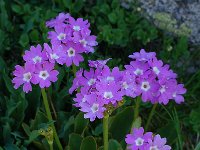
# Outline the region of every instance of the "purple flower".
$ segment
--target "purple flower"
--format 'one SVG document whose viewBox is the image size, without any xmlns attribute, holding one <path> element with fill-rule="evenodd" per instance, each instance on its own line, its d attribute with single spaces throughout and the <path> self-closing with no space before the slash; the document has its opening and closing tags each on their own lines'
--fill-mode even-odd
<svg viewBox="0 0 200 150">
<path fill-rule="evenodd" d="M 84 118 L 88 118 L 91 120 L 89 121 L 94 121 L 96 117 L 100 119 L 104 117 L 104 114 L 103 114 L 106 109 L 104 106 L 103 108 L 104 104 L 103 99 L 100 98 L 100 97 L 93 93 L 94 94 L 86 95 L 84 97 L 84 102 L 80 103 L 80 107 L 81 107 L 80 109 L 81 111 L 86 113 L 85 115 L 84 113 Z"/>
<path fill-rule="evenodd" d="M 148 69 L 149 69 L 149 65 L 146 63 L 138 61 L 132 61 L 131 60 L 130 65 L 125 65 L 125 67 L 128 71 L 129 70 L 130 73 L 135 75 L 138 76 L 143 76 Z"/>
<path fill-rule="evenodd" d="M 184 102 L 184 97 L 181 95 L 186 93 L 186 89 L 185 89 L 183 84 L 177 84 L 177 83 L 172 87 L 173 91 L 172 89 L 173 93 L 172 96 L 176 103 L 180 104 L 180 103 Z"/>
<path fill-rule="evenodd" d="M 130 134 L 127 135 L 125 140 L 128 145 L 129 145 L 128 148 L 130 150 L 145 150 L 145 145 L 146 147 L 147 143 L 151 138 L 152 140 L 152 133 L 150 132 L 148 132 L 144 134 L 144 130 L 141 126 L 139 129 L 135 128 L 134 127 L 133 132 L 134 133 Z"/>
<path fill-rule="evenodd" d="M 49 60 L 49 62 L 54 63 L 56 62 L 62 65 L 66 62 L 66 54 L 62 46 L 60 45 L 53 45 L 52 50 L 49 45 L 45 43 L 44 45 L 44 49 L 47 53 L 47 56 Z"/>
<path fill-rule="evenodd" d="M 78 18 L 76 21 L 73 17 L 69 17 L 69 21 L 70 27 L 75 31 L 73 32 L 78 32 L 86 28 L 89 28 L 90 26 L 89 22 L 87 21 L 89 20 L 85 20 L 84 22 L 83 18 Z"/>
<path fill-rule="evenodd" d="M 157 60 L 157 59 L 155 56 L 153 59 L 149 61 L 149 63 L 154 73 L 159 77 L 159 74 L 163 72 L 165 70 L 162 69 L 163 63 L 161 60 Z"/>
<path fill-rule="evenodd" d="M 159 88 L 159 85 L 154 78 L 151 78 L 147 79 L 140 79 L 139 84 L 139 85 L 138 89 L 137 88 L 136 91 L 139 92 L 141 92 L 141 95 L 143 102 L 151 101 L 153 103 L 157 102 L 157 94 L 158 96 L 157 92 Z M 138 91 L 137 90 L 138 90 L 140 90 Z"/>
<path fill-rule="evenodd" d="M 122 73 L 119 69 L 118 67 L 114 67 L 112 70 L 112 72 L 111 72 L 109 67 L 105 65 L 102 71 L 101 70 L 102 74 L 102 75 L 98 77 L 101 82 L 109 83 L 113 81 L 117 82 L 121 81 L 122 77 L 123 79 Z"/>
<path fill-rule="evenodd" d="M 51 20 L 46 22 L 46 26 L 51 28 L 57 26 L 61 26 L 65 25 L 66 19 L 67 19 L 71 16 L 70 15 L 68 12 L 67 14 L 63 13 L 59 13 L 59 14 L 55 19 L 51 19 Z"/>
<path fill-rule="evenodd" d="M 133 98 L 134 98 L 140 94 L 140 93 L 141 92 L 137 93 L 139 91 L 135 89 L 138 88 L 138 87 L 135 80 L 135 76 L 131 75 L 129 71 L 124 71 L 123 74 L 123 78 L 120 83 L 121 83 L 121 91 L 122 91 L 124 95 L 129 96 Z"/>
<path fill-rule="evenodd" d="M 79 54 L 83 52 L 83 50 L 80 45 L 76 45 L 78 44 L 72 42 L 68 42 L 66 45 L 66 47 L 65 47 L 67 55 L 66 56 L 66 64 L 67 66 L 71 66 L 72 64 L 72 63 L 76 65 L 77 66 L 79 66 L 79 62 L 82 62 L 84 60 L 82 56 Z"/>
<path fill-rule="evenodd" d="M 127 135 L 125 140 L 128 145 L 128 149 L 131 150 L 171 150 L 171 147 L 167 145 L 165 145 L 166 143 L 166 138 L 161 138 L 159 134 L 155 135 L 154 137 L 152 132 L 146 132 L 144 135 L 144 130 L 141 126 L 139 129 L 135 128 L 133 129 L 133 133 Z"/>
<path fill-rule="evenodd" d="M 165 106 L 169 101 L 169 100 L 173 98 L 173 96 L 172 96 L 174 88 L 172 87 L 176 86 L 176 81 L 175 79 L 171 79 L 169 80 L 164 80 L 164 82 L 162 82 L 163 80 L 159 82 L 160 84 L 159 91 L 159 95 L 158 99 L 159 103 L 163 103 Z"/>
<path fill-rule="evenodd" d="M 30 91 L 32 91 L 32 88 L 31 83 L 33 79 L 32 76 L 33 78 L 33 73 L 35 69 L 34 65 L 30 64 L 31 63 L 26 63 L 24 67 L 20 66 L 19 65 L 15 66 L 15 71 L 13 73 L 15 77 L 14 78 L 12 81 L 12 83 L 16 84 L 14 86 L 15 90 L 16 89 L 23 84 L 23 91 L 27 93 Z"/>
<path fill-rule="evenodd" d="M 148 61 L 155 57 L 156 55 L 156 53 L 154 52 L 147 52 L 143 49 L 141 49 L 140 52 L 136 52 L 132 54 L 134 55 L 129 55 L 129 58 L 135 59 L 139 61 Z"/>
<path fill-rule="evenodd" d="M 169 145 L 165 145 L 167 141 L 166 138 L 161 138 L 160 135 L 156 134 L 158 135 L 155 135 L 153 139 L 149 139 L 148 143 L 150 143 L 146 146 L 146 150 L 171 150 L 171 147 Z"/>
<path fill-rule="evenodd" d="M 48 59 L 44 50 L 43 52 L 42 49 L 41 45 L 38 44 L 37 47 L 31 46 L 30 51 L 26 50 L 25 52 L 25 56 L 24 54 L 23 59 L 27 62 L 29 62 L 33 64 L 43 63 Z"/>
<path fill-rule="evenodd" d="M 83 73 L 83 69 L 81 68 L 80 70 L 76 72 L 76 76 L 73 81 L 72 87 L 69 89 L 69 93 L 72 94 L 74 90 L 75 90 L 82 85 L 81 82 L 83 80 L 84 80 L 82 75 Z"/>
<path fill-rule="evenodd" d="M 104 82 L 100 83 L 99 82 L 96 86 L 97 92 L 98 90 L 98 95 L 100 95 L 105 100 L 105 104 L 110 104 L 108 103 L 116 104 L 116 102 L 122 100 L 122 92 L 120 90 L 121 86 L 115 82 L 110 82 L 109 84 Z"/>
<path fill-rule="evenodd" d="M 65 43 L 71 40 L 72 32 L 71 28 L 69 26 L 65 25 L 66 26 L 57 26 L 55 27 L 55 31 L 52 31 L 48 32 L 48 37 L 51 41 L 52 45 L 57 44 Z"/>
<path fill-rule="evenodd" d="M 92 53 L 94 52 L 94 48 L 93 47 L 98 45 L 98 43 L 96 41 L 96 36 L 92 35 L 90 35 L 91 31 L 88 29 L 83 29 L 85 30 L 81 30 L 80 34 L 79 32 L 74 32 L 74 38 L 73 38 L 75 42 L 76 42 L 80 43 L 83 47 L 86 53 L 92 52 Z"/>
<path fill-rule="evenodd" d="M 110 59 L 111 61 L 111 58 L 109 58 L 105 60 L 95 60 L 97 61 L 88 60 L 90 68 L 91 67 L 98 68 L 102 69 L 106 64 Z"/>
<path fill-rule="evenodd" d="M 97 80 L 98 72 L 97 70 L 92 70 L 94 69 L 90 68 L 90 71 L 84 71 L 84 76 L 80 82 L 82 86 L 89 87 L 91 87 L 95 85 Z"/>
<path fill-rule="evenodd" d="M 54 70 L 54 64 L 52 63 L 47 63 L 49 62 L 42 64 L 40 64 L 36 65 L 35 74 L 34 74 L 32 82 L 35 84 L 40 84 L 38 85 L 42 88 L 49 87 L 51 84 L 51 82 L 56 82 L 58 78 L 57 79 L 57 75 L 60 73 L 56 70 Z"/>
</svg>

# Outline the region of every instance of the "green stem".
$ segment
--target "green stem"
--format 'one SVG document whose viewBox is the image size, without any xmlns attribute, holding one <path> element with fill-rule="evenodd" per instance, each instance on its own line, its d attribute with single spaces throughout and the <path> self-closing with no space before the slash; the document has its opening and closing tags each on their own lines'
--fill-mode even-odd
<svg viewBox="0 0 200 150">
<path fill-rule="evenodd" d="M 43 101 L 45 108 L 48 120 L 51 121 L 53 120 L 52 117 L 50 110 L 49 104 L 47 99 L 47 95 L 44 88 L 42 89 L 41 89 L 43 100 Z M 59 150 L 63 150 L 62 146 L 58 137 L 55 126 L 53 125 L 55 124 L 52 124 L 53 132 L 55 140 Z"/>
<path fill-rule="evenodd" d="M 103 119 L 103 134 L 104 146 L 104 150 L 108 150 L 108 116 L 105 116 Z"/>
<path fill-rule="evenodd" d="M 75 78 L 76 76 L 76 70 L 77 72 L 76 67 L 73 63 L 72 68 L 72 69 L 74 76 Z"/>
<path fill-rule="evenodd" d="M 50 148 L 50 150 L 53 150 L 53 144 L 49 144 Z"/>
<path fill-rule="evenodd" d="M 147 122 L 145 126 L 145 131 L 147 131 L 152 118 L 155 112 L 155 110 L 158 104 L 156 104 L 158 103 L 154 104 L 149 115 Z"/>
<path fill-rule="evenodd" d="M 140 104 L 140 100 L 139 96 L 136 100 L 136 102 L 134 112 L 134 122 L 136 120 L 139 115 L 139 108 Z"/>
</svg>

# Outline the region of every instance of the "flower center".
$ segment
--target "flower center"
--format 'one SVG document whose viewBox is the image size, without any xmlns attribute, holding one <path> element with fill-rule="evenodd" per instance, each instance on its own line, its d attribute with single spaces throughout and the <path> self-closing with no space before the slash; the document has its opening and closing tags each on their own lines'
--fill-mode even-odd
<svg viewBox="0 0 200 150">
<path fill-rule="evenodd" d="M 73 26 L 73 30 L 78 31 L 80 31 L 80 26 Z"/>
<path fill-rule="evenodd" d="M 162 87 L 158 90 L 162 93 L 163 93 L 167 90 L 166 89 L 165 85 L 161 86 Z"/>
<path fill-rule="evenodd" d="M 32 77 L 31 73 L 29 72 L 25 73 L 23 75 L 23 81 L 30 82 L 30 80 Z"/>
<path fill-rule="evenodd" d="M 112 92 L 104 92 L 104 98 L 109 99 L 113 98 L 113 96 Z"/>
<path fill-rule="evenodd" d="M 51 59 L 58 59 L 60 57 L 55 53 L 51 54 L 50 55 Z"/>
<path fill-rule="evenodd" d="M 134 71 L 135 76 L 136 75 L 143 75 L 143 70 L 142 70 L 138 68 Z"/>
<path fill-rule="evenodd" d="M 68 52 L 68 56 L 71 57 L 75 56 L 75 48 L 74 50 L 71 46 L 67 51 Z"/>
<path fill-rule="evenodd" d="M 40 71 L 39 76 L 41 78 L 44 80 L 45 80 L 49 77 L 49 73 L 45 70 L 46 71 Z"/>
<path fill-rule="evenodd" d="M 94 113 L 98 111 L 99 109 L 99 104 L 94 103 L 91 108 L 92 112 Z"/>
<path fill-rule="evenodd" d="M 56 37 L 60 40 L 64 40 L 66 38 L 66 34 L 65 33 L 61 33 Z"/>
<path fill-rule="evenodd" d="M 96 79 L 91 78 L 88 82 L 88 84 L 89 86 L 93 85 L 96 81 Z"/>
<path fill-rule="evenodd" d="M 128 86 L 127 82 L 123 82 L 122 85 L 122 86 L 125 90 L 128 89 L 129 86 Z"/>
<path fill-rule="evenodd" d="M 142 82 L 141 89 L 145 91 L 148 91 L 150 89 L 150 85 L 149 82 L 145 81 L 147 82 Z"/>
<path fill-rule="evenodd" d="M 157 67 L 153 67 L 153 69 L 154 73 L 158 75 L 160 72 L 160 71 Z"/>
<path fill-rule="evenodd" d="M 109 76 L 105 79 L 108 81 L 114 81 L 114 77 L 113 76 Z"/>
<path fill-rule="evenodd" d="M 136 146 L 142 146 L 144 142 L 144 139 L 143 139 L 139 137 L 139 139 L 138 137 L 135 141 Z"/>
<path fill-rule="evenodd" d="M 158 146 L 152 146 L 151 145 L 150 150 L 160 150 L 156 147 Z"/>
<path fill-rule="evenodd" d="M 78 41 L 85 47 L 87 45 L 87 41 L 84 39 Z"/>
<path fill-rule="evenodd" d="M 43 59 L 39 56 L 37 56 L 32 59 L 36 65 L 37 62 L 38 63 L 40 63 L 42 60 Z"/>
</svg>

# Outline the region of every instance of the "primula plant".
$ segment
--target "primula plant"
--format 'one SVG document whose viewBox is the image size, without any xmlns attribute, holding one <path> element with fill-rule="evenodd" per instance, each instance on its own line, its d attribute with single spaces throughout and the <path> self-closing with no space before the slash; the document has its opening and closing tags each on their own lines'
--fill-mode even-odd
<svg viewBox="0 0 200 150">
<path fill-rule="evenodd" d="M 46 26 L 52 30 L 48 32 L 48 39 L 50 40 L 50 44 L 44 43 L 43 45 L 31 46 L 30 50 L 26 50 L 23 56 L 25 62 L 23 66 L 17 65 L 13 74 L 15 76 L 12 81 L 15 89 L 16 89 L 23 85 L 23 91 L 27 93 L 32 91 L 32 86 L 39 86 L 41 89 L 46 115 L 49 121 L 49 125 L 48 128 L 42 129 L 38 129 L 38 134 L 45 136 L 51 150 L 55 148 L 61 150 L 63 149 L 64 143 L 61 142 L 55 126 L 53 118 L 50 109 L 48 98 L 46 91 L 53 83 L 57 82 L 59 73 L 57 69 L 58 66 L 69 67 L 74 73 L 73 83 L 69 91 L 64 91 L 70 93 L 74 99 L 73 107 L 77 108 L 84 113 L 84 118 L 89 119 L 92 123 L 96 120 L 103 120 L 103 149 L 108 150 L 109 144 L 108 142 L 109 134 L 108 128 L 111 121 L 112 115 L 118 109 L 125 108 L 121 106 L 127 106 L 127 97 L 136 102 L 134 109 L 134 114 L 128 114 L 134 118 L 132 130 L 124 139 L 127 145 L 127 149 L 134 150 L 169 150 L 172 148 L 167 145 L 167 140 L 158 134 L 154 134 L 151 132 L 145 132 L 148 128 L 154 113 L 156 106 L 159 104 L 167 105 L 170 101 L 174 101 L 178 104 L 184 102 L 183 94 L 187 92 L 183 84 L 179 84 L 177 80 L 177 74 L 173 72 L 168 64 L 165 64 L 157 58 L 155 52 L 147 52 L 143 49 L 128 56 L 131 60 L 130 64 L 124 66 L 124 69 L 117 67 L 111 68 L 106 64 L 113 59 L 109 58 L 104 60 L 88 60 L 88 69 L 80 68 L 77 72 L 76 70 L 80 63 L 84 61 L 83 53 L 90 56 L 94 51 L 94 47 L 98 45 L 95 35 L 91 35 L 90 27 L 90 23 L 82 18 L 74 19 L 70 14 L 60 13 L 56 18 L 46 22 Z M 148 102 L 154 105 L 147 121 L 143 123 L 145 126 L 145 130 L 141 125 L 139 114 L 139 107 L 142 100 L 143 104 Z M 85 148 L 89 149 L 92 147 L 87 147 Z"/>
</svg>

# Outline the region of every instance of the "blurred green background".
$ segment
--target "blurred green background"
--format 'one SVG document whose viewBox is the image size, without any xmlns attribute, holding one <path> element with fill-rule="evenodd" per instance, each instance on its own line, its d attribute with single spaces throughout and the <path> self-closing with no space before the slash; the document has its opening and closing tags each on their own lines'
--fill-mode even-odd
<svg viewBox="0 0 200 150">
<path fill-rule="evenodd" d="M 12 73 L 16 64 L 23 64 L 22 55 L 32 45 L 42 44 L 49 41 L 47 38 L 48 29 L 44 26 L 46 21 L 56 16 L 61 12 L 68 12 L 75 18 L 82 17 L 89 20 L 91 26 L 92 34 L 97 35 L 97 39 L 99 43 L 94 54 L 85 55 L 85 61 L 80 67 L 87 68 L 87 59 L 98 59 L 113 58 L 109 63 L 110 67 L 118 66 L 122 69 L 125 64 L 129 63 L 128 55 L 143 48 L 149 51 L 156 51 L 158 58 L 169 64 L 173 70 L 177 73 L 179 82 L 184 83 L 187 89 L 187 94 L 185 94 L 185 103 L 178 105 L 171 101 L 167 106 L 159 105 L 150 125 L 149 131 L 160 134 L 168 139 L 168 144 L 172 146 L 174 150 L 200 150 L 200 100 L 199 96 L 200 86 L 200 47 L 191 45 L 187 38 L 188 37 L 172 35 L 163 29 L 161 30 L 155 27 L 152 23 L 145 19 L 141 9 L 135 0 L 133 3 L 129 2 L 130 7 L 128 9 L 121 6 L 121 1 L 117 0 L 33 0 L 26 1 L 24 0 L 0 0 L 0 145 L 0 149 L 13 150 L 21 150 L 48 149 L 48 145 L 45 139 L 41 136 L 39 136 L 37 130 L 45 127 L 50 124 L 44 114 L 44 110 L 41 101 L 41 95 L 39 87 L 34 87 L 33 92 L 25 95 L 21 89 L 15 90 L 11 82 L 13 76 Z M 48 95 L 55 107 L 54 117 L 57 121 L 56 123 L 59 136 L 65 149 L 76 150 L 80 149 L 83 140 L 87 141 L 86 137 L 91 136 L 89 140 L 100 149 L 102 142 L 102 124 L 100 120 L 91 123 L 87 120 L 83 119 L 83 114 L 77 109 L 72 106 L 72 100 L 74 96 L 67 94 L 74 76 L 68 67 L 58 67 L 59 73 L 59 80 L 52 86 L 48 90 Z M 134 105 L 134 101 L 127 98 L 125 105 L 116 111 L 112 116 L 110 122 L 110 141 L 109 150 L 118 150 L 125 149 L 125 136 L 130 130 L 132 120 Z M 152 106 L 150 103 L 143 103 L 140 109 L 140 115 L 142 118 L 142 125 L 144 126 Z"/>
</svg>

